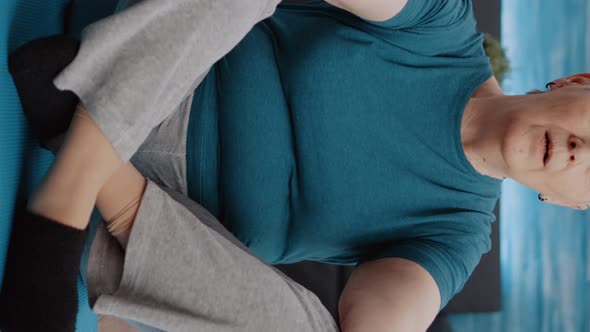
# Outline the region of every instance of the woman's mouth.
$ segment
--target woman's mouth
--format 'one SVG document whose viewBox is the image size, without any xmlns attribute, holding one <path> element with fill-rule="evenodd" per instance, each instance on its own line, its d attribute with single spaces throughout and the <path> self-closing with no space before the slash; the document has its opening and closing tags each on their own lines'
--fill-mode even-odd
<svg viewBox="0 0 590 332">
<path fill-rule="evenodd" d="M 545 146 L 544 150 L 543 163 L 545 167 L 551 159 L 552 151 L 552 144 L 551 139 L 547 130 L 545 133 Z"/>
</svg>

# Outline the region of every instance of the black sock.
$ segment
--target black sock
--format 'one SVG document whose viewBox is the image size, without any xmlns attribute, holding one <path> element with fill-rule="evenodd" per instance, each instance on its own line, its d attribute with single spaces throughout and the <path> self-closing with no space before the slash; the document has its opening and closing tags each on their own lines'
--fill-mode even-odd
<svg viewBox="0 0 590 332">
<path fill-rule="evenodd" d="M 34 135 L 38 137 L 42 146 L 47 147 L 48 142 L 66 131 L 69 127 L 74 111 L 80 99 L 71 91 L 59 91 L 53 83 L 53 79 L 69 64 L 73 61 L 79 49 L 79 41 L 64 35 L 58 35 L 34 40 L 20 47 L 9 55 L 9 69 L 12 76 L 20 98 L 26 118 Z"/>
<path fill-rule="evenodd" d="M 39 331 L 74 332 L 78 307 L 77 280 L 81 258 L 87 234 L 83 231 L 66 226 L 40 216 L 25 212 L 15 216 L 0 299 L 0 329 L 5 332 L 22 331 Z"/>
</svg>

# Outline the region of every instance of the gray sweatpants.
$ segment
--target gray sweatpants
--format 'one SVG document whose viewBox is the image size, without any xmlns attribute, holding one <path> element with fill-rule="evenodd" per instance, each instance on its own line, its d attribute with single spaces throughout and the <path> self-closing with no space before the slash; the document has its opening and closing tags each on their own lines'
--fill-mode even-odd
<svg viewBox="0 0 590 332">
<path fill-rule="evenodd" d="M 185 154 L 187 124 L 193 91 L 213 64 L 233 48 L 257 22 L 273 13 L 279 0 L 144 0 L 134 4 L 125 11 L 96 23 L 85 31 L 81 49 L 76 60 L 54 80 L 58 87 L 73 91 L 81 98 L 90 114 L 124 160 L 130 159 L 149 180 L 125 253 L 101 225 L 91 246 L 87 275 L 93 310 L 100 314 L 113 315 L 167 331 L 337 331 L 336 324 L 316 296 L 255 256 L 204 209 L 187 197 Z"/>
</svg>

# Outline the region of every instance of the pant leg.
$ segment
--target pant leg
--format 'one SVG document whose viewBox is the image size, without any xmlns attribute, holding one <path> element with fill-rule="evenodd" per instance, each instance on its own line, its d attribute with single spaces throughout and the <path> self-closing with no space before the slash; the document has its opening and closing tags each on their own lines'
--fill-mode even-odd
<svg viewBox="0 0 590 332">
<path fill-rule="evenodd" d="M 88 269 L 89 290 L 91 294 L 100 293 L 92 308 L 99 314 L 112 315 L 167 331 L 205 331 L 224 332 L 251 331 L 256 332 L 273 331 L 338 331 L 337 327 L 331 315 L 315 295 L 274 268 L 266 264 L 255 256 L 211 215 L 197 204 L 181 194 L 166 190 L 150 182 L 147 187 L 124 257 L 121 249 L 117 249 L 104 230 L 98 233 L 91 250 Z"/>
<path fill-rule="evenodd" d="M 155 126 L 163 121 L 194 89 L 204 77 L 211 66 L 232 49 L 256 23 L 272 14 L 280 0 L 143 0 L 133 4 L 128 9 L 91 25 L 84 31 L 81 48 L 77 57 L 55 80 L 56 86 L 64 90 L 71 90 L 81 98 L 90 114 L 114 146 L 123 160 L 128 160 Z"/>
<path fill-rule="evenodd" d="M 193 96 L 191 95 L 185 99 L 169 118 L 153 129 L 145 141 L 131 159 L 132 163 L 142 175 L 160 186 L 165 187 L 186 195 L 188 194 L 186 149 L 187 145 L 187 136 L 188 126 L 192 105 Z"/>
</svg>

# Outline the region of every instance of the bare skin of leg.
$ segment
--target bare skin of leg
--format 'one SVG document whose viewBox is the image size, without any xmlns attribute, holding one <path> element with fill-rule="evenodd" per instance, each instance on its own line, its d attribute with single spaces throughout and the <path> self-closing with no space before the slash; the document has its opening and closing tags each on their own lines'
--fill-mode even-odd
<svg viewBox="0 0 590 332">
<path fill-rule="evenodd" d="M 102 188 L 97 198 L 96 205 L 104 219 L 109 223 L 113 224 L 120 223 L 121 227 L 117 227 L 118 232 L 112 232 L 124 249 L 127 244 L 135 217 L 139 209 L 147 181 L 131 163 L 127 162 L 112 175 Z"/>
<path fill-rule="evenodd" d="M 129 236 L 133 220 L 139 208 L 139 204 L 147 181 L 129 162 L 125 163 L 119 159 L 116 152 L 109 141 L 103 134 L 83 108 L 79 107 L 75 114 L 64 143 L 45 179 L 34 195 L 29 203 L 28 209 L 32 212 L 77 229 L 86 229 L 95 204 L 105 219 L 112 222 L 126 221 L 116 236 L 120 243 L 125 247 Z"/>
</svg>

